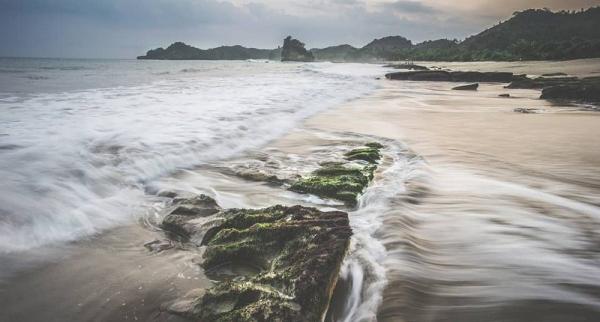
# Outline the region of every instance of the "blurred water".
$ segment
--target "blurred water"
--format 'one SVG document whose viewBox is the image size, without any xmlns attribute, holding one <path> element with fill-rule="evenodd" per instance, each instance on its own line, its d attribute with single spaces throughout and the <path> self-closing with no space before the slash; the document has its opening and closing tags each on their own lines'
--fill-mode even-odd
<svg viewBox="0 0 600 322">
<path fill-rule="evenodd" d="M 13 252 L 56 241 L 72 240 L 130 220 L 133 216 L 143 213 L 149 204 L 145 199 L 146 189 L 151 182 L 178 170 L 229 157 L 251 148 L 256 148 L 285 133 L 301 120 L 319 111 L 367 93 L 376 87 L 374 76 L 381 74 L 380 67 L 371 65 L 300 64 L 256 61 L 241 62 L 90 60 L 2 59 L 0 63 L 0 175 L 3 179 L 0 183 L 0 252 Z"/>
</svg>

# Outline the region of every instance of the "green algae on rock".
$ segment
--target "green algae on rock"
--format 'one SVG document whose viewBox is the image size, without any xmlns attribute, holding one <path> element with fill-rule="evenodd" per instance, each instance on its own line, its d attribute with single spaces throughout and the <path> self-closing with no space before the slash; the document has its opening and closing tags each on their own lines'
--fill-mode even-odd
<svg viewBox="0 0 600 322">
<path fill-rule="evenodd" d="M 256 267 L 255 273 L 219 281 L 200 298 L 196 300 L 190 311 L 185 314 L 206 321 L 321 321 L 327 310 L 338 276 L 341 263 L 348 248 L 350 237 L 352 233 L 346 213 L 338 211 L 322 212 L 316 209 L 299 206 L 287 207 L 279 205 L 263 209 L 228 209 L 219 214 L 225 219 L 220 225 L 210 229 L 204 236 L 202 244 L 207 246 L 204 256 L 203 267 L 209 275 L 219 270 L 236 271 L 235 266 L 245 265 Z"/>
<path fill-rule="evenodd" d="M 345 155 L 348 160 L 361 160 L 366 161 L 373 164 L 377 163 L 381 157 L 380 153 L 378 148 L 370 147 L 360 148 L 354 149 L 347 153 Z"/>
<path fill-rule="evenodd" d="M 319 196 L 340 200 L 351 206 L 355 205 L 358 197 L 373 178 L 373 174 L 376 169 L 376 165 L 381 158 L 380 150 L 384 146 L 375 142 L 365 144 L 365 147 L 351 150 L 344 155 L 348 161 L 359 160 L 367 162 L 367 165 L 346 164 L 341 162 L 323 164 L 320 168 L 316 170 L 309 176 L 298 180 L 291 185 L 290 190 L 303 193 L 310 193 Z"/>
</svg>

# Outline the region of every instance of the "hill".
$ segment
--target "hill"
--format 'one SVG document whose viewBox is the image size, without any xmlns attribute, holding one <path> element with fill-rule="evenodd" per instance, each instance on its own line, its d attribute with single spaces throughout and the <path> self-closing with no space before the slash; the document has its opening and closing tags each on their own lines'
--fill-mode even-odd
<svg viewBox="0 0 600 322">
<path fill-rule="evenodd" d="M 137 57 L 139 59 L 172 60 L 235 60 L 258 59 L 279 59 L 280 55 L 280 49 L 265 49 L 247 48 L 239 45 L 233 46 L 222 46 L 215 48 L 204 50 L 188 45 L 182 42 L 175 42 L 165 49 L 159 48 L 153 50 L 149 50 L 146 55 Z"/>
</svg>

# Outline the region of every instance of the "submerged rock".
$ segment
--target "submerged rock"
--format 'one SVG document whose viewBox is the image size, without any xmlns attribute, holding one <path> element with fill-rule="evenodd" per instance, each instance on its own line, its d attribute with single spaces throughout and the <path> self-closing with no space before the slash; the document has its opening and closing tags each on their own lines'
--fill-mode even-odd
<svg viewBox="0 0 600 322">
<path fill-rule="evenodd" d="M 209 230 L 201 241 L 206 248 L 202 265 L 208 275 L 217 274 L 221 271 L 236 272 L 244 271 L 251 272 L 220 280 L 193 304 L 179 307 L 176 312 L 205 321 L 322 321 L 336 284 L 341 264 L 349 245 L 350 237 L 352 233 L 346 213 L 338 211 L 322 212 L 316 209 L 299 206 L 288 207 L 278 206 L 262 209 L 232 209 L 221 212 L 223 220 L 220 225 Z M 239 269 L 249 265 L 255 269 Z"/>
<path fill-rule="evenodd" d="M 452 88 L 452 90 L 477 90 L 479 86 L 478 82 L 473 84 L 471 84 L 459 86 Z"/>
<path fill-rule="evenodd" d="M 422 71 L 400 72 L 385 74 L 386 78 L 393 80 L 427 81 L 437 81 L 460 82 L 491 82 L 510 83 L 515 77 L 514 73 L 507 72 L 475 72 L 469 71 L 465 72 L 461 71 L 455 71 L 451 72 L 447 71 L 434 71 L 431 70 L 427 71 Z"/>
<path fill-rule="evenodd" d="M 290 186 L 290 190 L 302 193 L 308 193 L 323 197 L 330 198 L 342 201 L 350 206 L 355 206 L 358 197 L 368 185 L 372 178 L 378 162 L 381 158 L 380 150 L 383 146 L 378 143 L 368 143 L 362 148 L 353 149 L 345 154 L 346 159 L 350 161 L 355 160 L 366 161 L 367 165 L 346 164 L 342 162 L 327 163 L 322 165 L 319 169 L 315 170 L 310 176 L 299 179 Z"/>
<path fill-rule="evenodd" d="M 502 93 L 504 94 L 499 94 L 498 96 L 503 98 L 507 98 L 511 97 L 510 94 L 506 93 Z"/>
<path fill-rule="evenodd" d="M 281 61 L 291 61 L 310 62 L 314 61 L 314 57 L 312 53 L 305 49 L 305 44 L 296 39 L 293 39 L 290 35 L 284 39 L 284 42 L 281 54 Z"/>
<path fill-rule="evenodd" d="M 163 220 L 161 224 L 161 228 L 173 235 L 185 240 L 189 239 L 196 230 L 196 225 L 193 224 L 192 221 L 199 218 L 213 215 L 220 211 L 221 209 L 214 199 L 208 196 L 203 194 L 190 198 L 180 198 L 176 197 L 172 203 L 177 207 L 167 215 Z"/>
<path fill-rule="evenodd" d="M 512 111 L 519 113 L 527 114 L 531 114 L 538 113 L 539 110 L 535 108 L 516 108 Z"/>
</svg>

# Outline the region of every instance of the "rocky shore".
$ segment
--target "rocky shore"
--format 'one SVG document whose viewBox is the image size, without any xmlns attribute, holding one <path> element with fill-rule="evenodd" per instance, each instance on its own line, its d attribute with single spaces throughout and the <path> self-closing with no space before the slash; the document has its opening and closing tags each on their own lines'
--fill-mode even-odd
<svg viewBox="0 0 600 322">
<path fill-rule="evenodd" d="M 323 211 L 310 207 L 277 205 L 260 209 L 222 209 L 213 198 L 203 194 L 192 196 L 167 191 L 159 194 L 172 200 L 173 210 L 163 219 L 160 226 L 165 232 L 167 241 L 157 241 L 152 245 L 170 245 L 182 243 L 203 253 L 200 265 L 214 284 L 209 288 L 196 291 L 166 306 L 169 312 L 189 318 L 212 321 L 322 321 L 326 314 L 336 286 L 341 265 L 348 250 L 352 233 L 347 213 L 342 211 Z M 320 167 L 306 176 L 298 175 L 292 180 L 272 181 L 273 175 L 260 175 L 247 170 L 243 178 L 271 183 L 278 182 L 284 189 L 342 201 L 348 207 L 355 206 L 358 198 L 373 178 L 378 164 L 382 157 L 383 145 L 371 141 L 363 146 L 347 150 L 339 160 L 322 162 Z"/>
<path fill-rule="evenodd" d="M 508 83 L 506 89 L 541 89 L 541 99 L 556 100 L 566 100 L 582 102 L 600 102 L 600 77 L 587 77 L 581 78 L 559 74 L 554 74 L 531 78 L 526 75 L 517 75 L 510 72 L 494 72 L 460 71 L 421 70 L 389 73 L 384 76 L 390 80 L 413 81 L 432 81 L 455 82 L 475 82 Z M 476 90 L 479 84 L 470 84 L 453 88 L 457 90 Z"/>
</svg>

